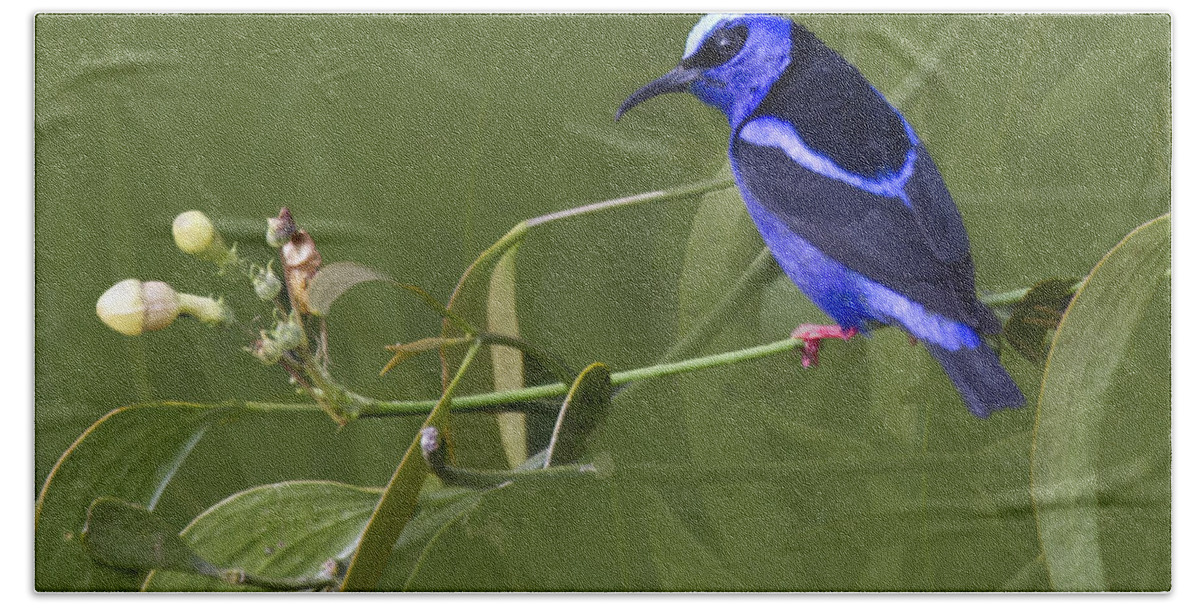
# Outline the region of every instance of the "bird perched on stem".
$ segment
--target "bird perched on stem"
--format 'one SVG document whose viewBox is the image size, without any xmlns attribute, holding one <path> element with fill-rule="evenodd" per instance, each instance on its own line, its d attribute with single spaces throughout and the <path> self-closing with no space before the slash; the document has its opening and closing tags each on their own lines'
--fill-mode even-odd
<svg viewBox="0 0 1200 608">
<path fill-rule="evenodd" d="M 729 151 L 734 177 L 752 218 L 785 274 L 837 324 L 801 326 L 792 335 L 804 342 L 804 366 L 815 363 L 821 339 L 846 339 L 881 325 L 898 325 L 923 345 L 941 365 L 973 414 L 982 418 L 997 410 L 1022 406 L 1025 399 L 981 335 L 999 333 L 999 320 L 977 297 L 967 235 L 957 209 L 930 154 L 903 116 L 848 62 L 798 23 L 777 16 L 716 14 L 703 17 L 688 35 L 682 60 L 674 69 L 633 93 L 618 109 L 617 119 L 634 106 L 663 93 L 688 92 L 725 113 L 731 128 Z"/>
</svg>

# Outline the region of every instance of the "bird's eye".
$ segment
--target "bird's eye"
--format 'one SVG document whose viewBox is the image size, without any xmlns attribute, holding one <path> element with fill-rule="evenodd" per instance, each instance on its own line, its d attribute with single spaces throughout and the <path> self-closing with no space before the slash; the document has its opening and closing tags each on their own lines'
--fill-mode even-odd
<svg viewBox="0 0 1200 608">
<path fill-rule="evenodd" d="M 709 36 L 696 52 L 684 59 L 681 65 L 686 68 L 698 68 L 705 69 L 722 65 L 732 59 L 740 52 L 746 41 L 748 34 L 748 29 L 744 24 L 731 27 L 723 27 L 716 30 Z"/>
</svg>

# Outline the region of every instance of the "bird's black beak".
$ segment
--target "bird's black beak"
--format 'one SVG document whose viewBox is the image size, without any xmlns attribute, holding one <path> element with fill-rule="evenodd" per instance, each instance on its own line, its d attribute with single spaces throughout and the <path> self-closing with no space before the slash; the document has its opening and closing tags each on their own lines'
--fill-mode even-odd
<svg viewBox="0 0 1200 608">
<path fill-rule="evenodd" d="M 639 89 L 623 102 L 616 113 L 616 120 L 620 119 L 624 113 L 641 103 L 651 98 L 662 94 L 680 92 L 688 92 L 691 84 L 701 77 L 701 71 L 697 69 L 678 66 L 666 74 Z"/>
</svg>

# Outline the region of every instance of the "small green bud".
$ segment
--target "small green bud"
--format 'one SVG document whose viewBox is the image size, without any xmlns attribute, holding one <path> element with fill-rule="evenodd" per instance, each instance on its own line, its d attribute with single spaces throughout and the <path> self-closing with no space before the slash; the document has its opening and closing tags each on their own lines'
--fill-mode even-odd
<svg viewBox="0 0 1200 608">
<path fill-rule="evenodd" d="M 282 288 L 282 281 L 277 277 L 268 264 L 267 268 L 262 268 L 257 272 L 252 280 L 254 290 L 257 297 L 262 300 L 267 301 L 275 300 Z"/>
<path fill-rule="evenodd" d="M 299 347 L 307 343 L 307 337 L 303 328 L 296 314 L 295 312 L 285 320 L 278 322 L 276 326 L 271 332 L 270 337 L 284 350 L 291 350 Z"/>
<path fill-rule="evenodd" d="M 265 364 L 270 365 L 277 363 L 286 351 L 264 331 L 260 331 L 260 338 L 255 341 L 253 345 L 244 349 Z"/>
<path fill-rule="evenodd" d="M 297 227 L 289 211 L 286 207 L 281 209 L 279 216 L 267 219 L 267 227 L 265 235 L 266 242 L 273 248 L 278 248 L 288 242 L 296 231 Z"/>
<path fill-rule="evenodd" d="M 260 330 L 260 336 L 251 346 L 243 348 L 264 363 L 270 365 L 279 361 L 286 352 L 299 348 L 307 343 L 307 337 L 298 314 L 294 312 L 287 317 L 279 320 L 271 331 Z"/>
</svg>

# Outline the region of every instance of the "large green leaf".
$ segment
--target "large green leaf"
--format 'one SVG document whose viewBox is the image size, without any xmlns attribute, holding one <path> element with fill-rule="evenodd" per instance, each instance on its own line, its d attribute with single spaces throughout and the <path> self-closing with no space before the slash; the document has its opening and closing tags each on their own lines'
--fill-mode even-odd
<svg viewBox="0 0 1200 608">
<path fill-rule="evenodd" d="M 381 490 L 325 481 L 294 481 L 256 487 L 231 496 L 202 513 L 181 532 L 183 542 L 207 560 L 224 568 L 241 570 L 253 580 L 271 582 L 276 586 L 309 584 L 318 586 L 334 584 L 340 565 L 348 558 L 380 497 Z M 144 587 L 149 591 L 166 591 L 197 590 L 197 584 L 209 589 L 210 583 L 173 572 L 156 572 Z"/>
<path fill-rule="evenodd" d="M 443 534 L 449 530 L 454 522 L 466 516 L 479 505 L 483 492 L 459 487 L 423 493 L 416 513 L 398 538 L 379 584 L 380 590 L 408 590 L 411 583 L 419 574 L 424 565 L 426 552 L 430 550 Z"/>
<path fill-rule="evenodd" d="M 62 456 L 44 485 L 38 500 L 35 515 L 35 587 L 40 590 L 100 590 L 137 589 L 139 579 L 135 573 L 98 564 L 88 555 L 80 541 L 89 506 L 94 499 L 104 496 L 115 497 L 153 508 L 184 460 L 212 424 L 224 414 L 223 409 L 182 404 L 147 404 L 117 409 L 88 429 Z"/>
<path fill-rule="evenodd" d="M 612 554 L 587 546 L 594 541 L 608 549 L 619 549 L 623 542 L 614 545 L 595 535 L 598 531 L 615 532 L 608 506 L 594 490 L 596 483 L 606 483 L 593 476 L 542 478 L 527 475 L 502 488 L 463 496 L 435 513 L 413 520 L 414 541 L 402 539 L 379 586 L 385 590 L 593 590 L 621 588 L 615 573 L 625 566 L 626 554 Z M 561 517 L 546 517 L 553 510 Z"/>
<path fill-rule="evenodd" d="M 1166 397 L 1169 384 L 1169 359 L 1163 362 L 1155 393 L 1133 393 L 1122 376 L 1132 360 L 1130 347 L 1135 332 L 1147 332 L 1169 344 L 1169 321 L 1160 317 L 1149 325 L 1140 322 L 1170 267 L 1171 221 L 1168 214 L 1137 228 L 1098 263 L 1067 310 L 1053 341 L 1044 376 L 1034 437 L 1032 488 L 1041 542 L 1052 588 L 1073 591 L 1097 591 L 1109 589 L 1169 590 L 1170 486 L 1169 400 L 1146 400 L 1151 395 Z M 1119 523 L 1128 522 L 1127 510 L 1134 504 L 1142 516 L 1135 518 L 1141 539 L 1119 538 Z M 1131 406 L 1130 397 L 1136 398 L 1138 416 L 1122 415 Z M 1132 566 L 1144 573 L 1139 579 L 1121 574 Z M 1155 539 L 1149 554 L 1144 551 L 1147 537 Z M 1134 446 L 1133 451 L 1115 446 Z"/>
</svg>

